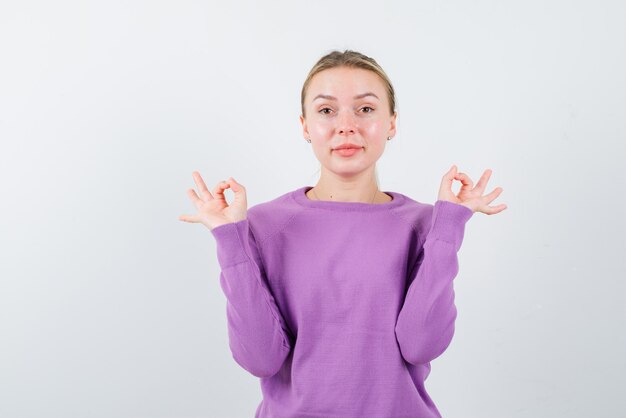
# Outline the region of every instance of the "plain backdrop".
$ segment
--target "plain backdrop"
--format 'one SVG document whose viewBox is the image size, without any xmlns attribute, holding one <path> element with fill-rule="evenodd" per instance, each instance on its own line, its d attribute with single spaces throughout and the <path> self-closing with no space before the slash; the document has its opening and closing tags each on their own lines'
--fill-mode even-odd
<svg viewBox="0 0 626 418">
<path fill-rule="evenodd" d="M 401 192 L 416 200 L 434 204 L 443 174 L 455 163 L 476 182 L 486 168 L 494 170 L 486 192 L 502 186 L 505 191 L 492 204 L 507 203 L 508 209 L 498 215 L 475 214 L 467 225 L 455 285 L 458 313 L 455 335 L 447 351 L 434 361 L 425 386 L 445 418 L 618 417 L 626 408 L 623 391 L 626 386 L 625 219 L 626 5 L 619 1 L 306 1 L 58 1 L 0 2 L 0 416 L 8 418 L 252 417 L 261 398 L 259 380 L 236 364 L 228 348 L 225 297 L 220 287 L 214 238 L 204 225 L 179 222 L 178 215 L 196 213 L 185 191 L 194 186 L 191 172 L 198 169 L 210 187 L 231 175 L 247 188 L 249 207 L 318 181 L 319 166 L 299 124 L 301 84 L 317 59 L 332 50 L 353 49 L 375 58 L 388 74 L 397 90 L 398 132 L 377 164 L 381 190 Z"/>
</svg>

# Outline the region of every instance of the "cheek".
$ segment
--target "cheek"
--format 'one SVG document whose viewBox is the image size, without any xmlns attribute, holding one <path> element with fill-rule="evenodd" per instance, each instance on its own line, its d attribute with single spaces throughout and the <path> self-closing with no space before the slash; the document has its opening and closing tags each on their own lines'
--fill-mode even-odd
<svg viewBox="0 0 626 418">
<path fill-rule="evenodd" d="M 309 126 L 309 131 L 311 131 L 315 133 L 319 136 L 323 136 L 328 134 L 329 132 L 333 132 L 334 129 L 331 123 L 325 122 L 318 122 L 316 123 L 315 123 L 311 126 Z"/>
<path fill-rule="evenodd" d="M 369 137 L 377 137 L 383 135 L 386 129 L 386 125 L 381 121 L 368 121 L 362 125 L 362 131 Z"/>
</svg>

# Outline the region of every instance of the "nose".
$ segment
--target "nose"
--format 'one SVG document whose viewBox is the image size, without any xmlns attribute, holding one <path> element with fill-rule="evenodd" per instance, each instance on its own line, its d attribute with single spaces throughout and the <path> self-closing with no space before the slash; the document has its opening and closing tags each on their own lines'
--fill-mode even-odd
<svg viewBox="0 0 626 418">
<path fill-rule="evenodd" d="M 356 129 L 357 129 L 357 125 L 354 116 L 351 112 L 347 111 L 345 112 L 340 112 L 340 113 L 337 119 L 337 133 L 340 135 L 350 135 L 354 134 Z"/>
</svg>

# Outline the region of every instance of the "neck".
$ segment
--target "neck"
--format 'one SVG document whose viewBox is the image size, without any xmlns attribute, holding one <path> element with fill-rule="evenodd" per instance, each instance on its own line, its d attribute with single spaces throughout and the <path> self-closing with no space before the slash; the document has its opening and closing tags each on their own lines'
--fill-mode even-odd
<svg viewBox="0 0 626 418">
<path fill-rule="evenodd" d="M 310 190 L 306 194 L 309 199 L 314 200 L 345 202 L 376 203 L 383 203 L 392 200 L 390 196 L 380 191 L 375 176 L 375 172 L 373 168 L 364 172 L 359 175 L 348 178 L 337 174 L 322 167 L 322 172 L 319 180 L 315 186 Z"/>
<path fill-rule="evenodd" d="M 310 198 L 314 200 L 334 201 L 341 202 L 352 202 L 371 203 L 375 203 L 380 200 L 380 196 L 381 192 L 378 190 L 370 191 L 370 197 L 366 197 L 362 194 L 357 195 L 355 194 L 351 197 L 337 197 L 337 195 L 331 191 L 322 190 L 317 186 L 316 186 L 308 192 L 307 195 Z"/>
</svg>

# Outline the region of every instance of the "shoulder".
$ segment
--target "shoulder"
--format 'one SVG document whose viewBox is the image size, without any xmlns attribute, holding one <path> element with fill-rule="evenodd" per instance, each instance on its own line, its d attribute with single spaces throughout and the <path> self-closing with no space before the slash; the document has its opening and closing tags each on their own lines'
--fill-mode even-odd
<svg viewBox="0 0 626 418">
<path fill-rule="evenodd" d="M 303 206 L 298 205 L 291 196 L 294 191 L 290 191 L 282 194 L 277 197 L 270 200 L 256 204 L 248 208 L 247 215 L 250 227 L 253 231 L 257 241 L 260 243 L 281 230 L 288 225 L 291 220 L 298 214 L 304 210 Z"/>
<path fill-rule="evenodd" d="M 463 205 L 443 200 L 438 200 L 433 204 L 425 203 L 417 201 L 404 195 L 405 200 L 404 204 L 397 207 L 395 212 L 400 217 L 410 224 L 417 234 L 419 243 L 424 243 L 426 237 L 436 225 L 443 223 L 455 225 L 455 227 L 464 225 L 473 215 L 473 211 L 469 208 Z M 443 229 L 450 229 L 446 225 Z"/>
<path fill-rule="evenodd" d="M 403 204 L 393 208 L 394 214 L 404 221 L 409 226 L 414 230 L 418 237 L 418 241 L 423 241 L 430 230 L 434 209 L 434 204 L 423 202 L 412 198 L 406 195 L 398 193 L 403 197 Z"/>
</svg>

